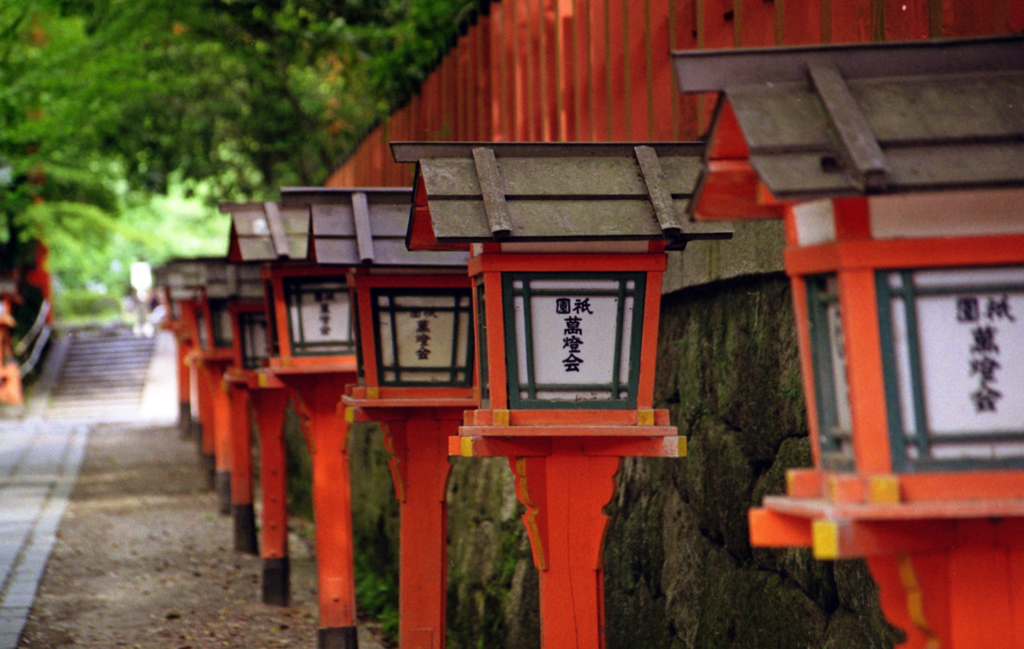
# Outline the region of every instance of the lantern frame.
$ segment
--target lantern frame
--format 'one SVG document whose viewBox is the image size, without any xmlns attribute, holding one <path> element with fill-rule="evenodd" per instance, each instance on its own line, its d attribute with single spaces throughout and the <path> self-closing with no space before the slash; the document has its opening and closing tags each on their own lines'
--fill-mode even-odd
<svg viewBox="0 0 1024 649">
<path fill-rule="evenodd" d="M 765 507 L 811 518 L 835 515 L 827 508 L 843 502 L 882 506 L 903 505 L 896 517 L 922 518 L 926 504 L 933 519 L 967 515 L 1020 515 L 1024 488 L 1024 427 L 962 434 L 940 428 L 953 426 L 946 413 L 923 422 L 924 412 L 972 376 L 967 345 L 959 377 L 947 385 L 919 380 L 930 355 L 905 335 L 922 304 L 889 287 L 891 274 L 922 277 L 1010 269 L 1016 273 L 1012 282 L 927 288 L 931 307 L 946 303 L 948 318 L 956 317 L 956 296 L 1020 296 L 1024 286 L 1024 176 L 1018 167 L 988 161 L 1020 157 L 1020 120 L 1002 119 L 1003 95 L 1022 85 L 1023 38 L 1016 36 L 882 44 L 760 49 L 740 52 L 675 52 L 679 85 L 684 92 L 720 92 L 708 143 L 708 161 L 692 211 L 699 220 L 782 217 L 786 235 L 785 268 L 791 279 L 814 469 L 791 470 L 786 481 L 789 498 L 766 497 Z M 834 277 L 848 383 L 852 455 L 837 452 L 830 426 L 836 383 L 828 381 L 826 338 L 815 328 L 816 288 L 823 277 Z M 963 445 L 940 457 L 923 455 L 930 442 L 990 443 L 989 459 Z M 766 96 L 781 102 L 770 126 L 755 117 Z M 1012 441 L 1020 448 L 999 458 L 996 445 Z M 821 106 L 812 121 L 798 107 Z M 930 406 L 921 399 L 924 390 L 932 391 Z M 872 508 L 851 517 L 877 516 Z M 972 108 L 964 113 L 957 102 L 969 102 Z M 954 124 L 949 111 L 965 116 Z"/>
<path fill-rule="evenodd" d="M 376 393 L 378 398 L 446 398 L 475 399 L 476 374 L 473 352 L 474 341 L 472 309 L 473 305 L 469 279 L 464 275 L 433 273 L 401 273 L 371 272 L 367 269 L 355 269 L 349 275 L 349 285 L 353 288 L 356 298 L 361 376 L 361 383 L 370 394 Z M 401 296 L 414 300 L 420 297 L 455 297 L 452 307 L 442 307 L 453 312 L 453 324 L 461 326 L 466 334 L 461 353 L 459 339 L 463 337 L 457 329 L 452 332 L 453 338 L 450 344 L 454 359 L 449 365 L 405 368 L 398 364 L 398 358 L 390 365 L 385 366 L 383 358 L 385 351 L 381 341 L 382 324 L 380 298 L 386 296 Z M 413 375 L 430 372 L 451 374 L 451 380 L 428 381 L 404 380 L 397 378 L 402 371 L 411 371 Z M 397 335 L 393 327 L 389 331 L 393 347 L 401 357 L 401 352 L 395 339 Z M 409 312 L 417 310 L 415 306 L 399 306 L 397 310 Z M 388 372 L 396 372 L 396 378 L 389 380 Z M 422 305 L 421 310 L 432 309 L 431 305 Z M 466 303 L 460 306 L 459 294 Z M 464 359 L 460 366 L 458 360 L 459 356 Z"/>
<path fill-rule="evenodd" d="M 471 247 L 468 270 L 474 284 L 473 303 L 477 369 L 480 379 L 481 410 L 469 412 L 460 435 L 569 435 L 569 423 L 585 427 L 590 435 L 668 435 L 668 411 L 653 409 L 654 380 L 661 288 L 667 248 L 681 249 L 688 240 L 729 238 L 732 228 L 718 224 L 683 225 L 677 218 L 685 209 L 699 173 L 702 145 L 595 144 L 392 143 L 396 162 L 417 162 L 413 211 L 406 239 L 411 250 Z M 555 296 L 516 298 L 517 281 L 562 281 L 562 299 L 586 298 L 579 284 L 632 277 L 631 342 L 625 346 L 619 340 L 627 300 L 616 292 L 607 324 L 614 349 L 590 358 L 606 362 L 592 381 L 582 363 L 561 363 L 549 371 L 539 359 L 532 309 L 551 297 L 556 311 L 562 307 Z M 587 334 L 565 343 L 570 351 L 587 348 Z M 578 380 L 561 380 L 557 370 L 580 375 Z M 594 331 L 594 342 L 605 341 L 609 336 Z M 605 289 L 591 285 L 591 294 L 605 294 Z M 614 393 L 616 379 L 628 389 Z M 622 359 L 628 359 L 628 371 L 623 373 Z M 544 383 L 556 388 L 545 393 Z"/>
<path fill-rule="evenodd" d="M 262 272 L 263 278 L 270 283 L 273 302 L 274 327 L 279 355 L 270 357 L 269 367 L 305 367 L 343 365 L 354 370 L 356 346 L 353 322 L 354 318 L 351 293 L 346 280 L 347 269 L 302 264 L 265 267 Z M 295 293 L 289 288 L 316 282 L 329 282 L 338 287 L 337 291 L 343 291 L 348 301 L 348 339 L 334 344 L 334 350 L 321 353 L 304 353 L 303 345 L 296 346 L 290 308 L 302 304 L 292 304 L 288 299 Z"/>
</svg>

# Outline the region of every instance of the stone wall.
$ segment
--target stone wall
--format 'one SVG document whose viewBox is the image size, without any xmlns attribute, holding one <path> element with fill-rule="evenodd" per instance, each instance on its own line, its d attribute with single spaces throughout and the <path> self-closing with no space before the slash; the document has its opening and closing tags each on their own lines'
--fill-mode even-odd
<svg viewBox="0 0 1024 649">
<path fill-rule="evenodd" d="M 671 409 L 673 421 L 689 442 L 686 460 L 625 459 L 616 496 L 606 511 L 612 516 L 605 547 L 608 648 L 848 648 L 891 647 L 901 636 L 881 618 L 875 587 L 862 561 L 818 562 L 805 550 L 753 550 L 748 543 L 747 511 L 767 493 L 783 493 L 785 469 L 811 464 L 788 279 L 780 275 L 736 279 L 677 292 L 663 299 L 656 405 Z"/>
</svg>

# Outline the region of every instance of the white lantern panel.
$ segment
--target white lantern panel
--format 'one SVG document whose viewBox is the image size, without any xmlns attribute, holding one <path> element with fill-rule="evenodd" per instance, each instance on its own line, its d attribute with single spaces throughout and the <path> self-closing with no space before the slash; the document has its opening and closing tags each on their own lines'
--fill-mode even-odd
<svg viewBox="0 0 1024 649">
<path fill-rule="evenodd" d="M 230 312 L 226 300 L 210 300 L 210 308 L 214 337 L 214 345 L 219 348 L 228 348 L 232 347 L 233 332 Z"/>
<path fill-rule="evenodd" d="M 826 306 L 826 320 L 829 332 L 829 349 L 832 361 L 831 365 L 834 390 L 837 425 L 838 429 L 848 434 L 851 429 L 851 415 L 848 383 L 847 378 L 847 365 L 845 351 L 845 342 L 839 304 L 835 302 Z"/>
<path fill-rule="evenodd" d="M 472 302 L 469 290 L 436 292 L 424 290 L 414 294 L 402 294 L 392 291 L 378 292 L 375 296 L 376 331 L 382 382 L 386 384 L 434 384 L 467 385 L 471 384 L 471 362 L 470 353 L 472 320 L 471 315 Z"/>
<path fill-rule="evenodd" d="M 239 326 L 241 334 L 243 361 L 244 366 L 250 369 L 258 367 L 262 364 L 261 361 L 269 356 L 269 339 L 267 321 L 265 314 L 261 312 L 244 312 L 239 314 Z"/>
<path fill-rule="evenodd" d="M 518 386 L 511 386 L 521 402 L 621 402 L 629 399 L 636 368 L 630 367 L 634 360 L 634 320 L 641 313 L 636 313 L 638 294 L 642 295 L 642 285 L 634 273 L 606 279 L 581 277 L 564 279 L 534 278 L 516 278 L 511 284 Z"/>
<path fill-rule="evenodd" d="M 353 348 L 351 304 L 347 285 L 342 281 L 291 281 L 286 284 L 289 322 L 293 355 L 319 355 L 352 353 Z"/>
<path fill-rule="evenodd" d="M 210 349 L 209 336 L 206 327 L 206 320 L 204 311 L 201 309 L 196 309 L 195 314 L 199 339 L 200 349 L 206 350 Z"/>
<path fill-rule="evenodd" d="M 1002 267 L 889 273 L 885 284 L 891 323 L 891 357 L 889 361 L 895 382 L 900 426 L 908 443 L 928 449 L 927 458 L 938 461 L 965 460 L 998 460 L 1024 456 L 1024 309 L 1024 267 Z"/>
</svg>

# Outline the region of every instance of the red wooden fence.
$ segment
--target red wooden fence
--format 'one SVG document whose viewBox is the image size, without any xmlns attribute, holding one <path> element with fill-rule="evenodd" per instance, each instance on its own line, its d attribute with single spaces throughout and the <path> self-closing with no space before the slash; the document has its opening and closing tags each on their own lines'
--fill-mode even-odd
<svg viewBox="0 0 1024 649">
<path fill-rule="evenodd" d="M 327 179 L 326 186 L 410 186 L 412 169 L 391 162 L 389 141 L 691 141 L 704 131 L 712 99 L 680 95 L 676 90 L 669 52 L 678 49 L 742 47 L 970 36 L 1024 31 L 1024 0 L 504 0 L 490 4 L 423 83 L 420 91 L 369 134 L 350 157 Z"/>
</svg>

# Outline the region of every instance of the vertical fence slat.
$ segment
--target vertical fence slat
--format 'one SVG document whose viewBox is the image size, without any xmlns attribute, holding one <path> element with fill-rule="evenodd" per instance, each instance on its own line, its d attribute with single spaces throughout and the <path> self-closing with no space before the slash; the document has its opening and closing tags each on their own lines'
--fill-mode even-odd
<svg viewBox="0 0 1024 649">
<path fill-rule="evenodd" d="M 611 70 L 608 64 L 608 24 L 609 0 L 590 0 L 590 57 L 591 91 L 590 95 L 592 134 L 592 141 L 608 141 L 611 137 L 611 125 L 610 104 L 608 100 Z"/>
<path fill-rule="evenodd" d="M 629 97 L 626 74 L 630 64 L 628 48 L 628 22 L 623 19 L 628 7 L 629 0 L 608 0 L 608 39 L 609 45 L 607 63 L 611 71 L 610 78 L 610 91 L 608 100 L 611 110 L 611 140 L 616 141 L 625 141 L 629 139 L 628 130 L 628 123 L 630 115 Z"/>
<path fill-rule="evenodd" d="M 591 120 L 591 96 L 590 33 L 590 0 L 574 0 L 573 15 L 573 78 L 575 101 L 575 141 L 589 141 L 593 140 Z"/>
<path fill-rule="evenodd" d="M 559 58 L 558 92 L 559 96 L 559 118 L 558 141 L 576 141 L 576 119 L 578 114 L 576 92 L 575 65 L 575 26 L 573 0 L 558 0 L 557 7 L 558 42 L 557 47 Z"/>
<path fill-rule="evenodd" d="M 531 140 L 602 141 L 610 139 L 690 140 L 702 133 L 713 107 L 713 97 L 682 96 L 677 92 L 668 50 L 830 42 L 862 42 L 935 36 L 954 37 L 1024 31 L 1024 0 L 773 0 L 503 0 L 493 3 L 428 76 L 417 93 L 361 141 L 346 162 L 327 177 L 327 186 L 408 185 L 412 171 L 391 162 L 389 140 Z"/>
<path fill-rule="evenodd" d="M 650 138 L 655 141 L 674 141 L 674 117 L 676 113 L 676 96 L 678 92 L 673 74 L 670 53 L 671 49 L 669 0 L 650 0 L 649 23 L 650 42 L 649 49 L 649 93 L 652 113 Z"/>
</svg>

